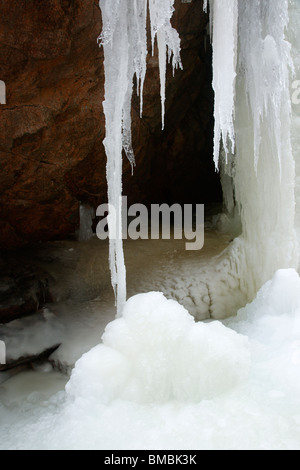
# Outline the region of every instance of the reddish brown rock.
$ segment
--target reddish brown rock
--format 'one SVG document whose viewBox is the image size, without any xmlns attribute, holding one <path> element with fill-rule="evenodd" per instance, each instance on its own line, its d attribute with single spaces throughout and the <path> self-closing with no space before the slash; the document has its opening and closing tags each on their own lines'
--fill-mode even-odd
<svg viewBox="0 0 300 470">
<path fill-rule="evenodd" d="M 0 79 L 7 83 L 7 105 L 0 105 L 0 245 L 11 248 L 38 241 L 67 237 L 75 232 L 79 223 L 79 201 L 96 206 L 106 200 L 105 163 L 106 159 L 102 143 L 105 132 L 102 104 L 104 97 L 103 51 L 97 45 L 97 38 L 101 30 L 101 16 L 97 0 L 50 0 L 43 2 L 32 0 L 0 0 Z M 133 133 L 137 165 L 133 178 L 128 163 L 124 164 L 124 191 L 132 202 L 205 202 L 220 198 L 219 183 L 212 166 L 211 157 L 213 96 L 210 85 L 210 51 L 205 49 L 207 16 L 202 12 L 202 0 L 194 0 L 188 4 L 175 0 L 174 24 L 182 37 L 182 57 L 184 70 L 177 72 L 174 80 L 168 72 L 166 130 L 161 132 L 160 114 L 159 79 L 156 57 L 150 57 L 144 97 L 144 118 L 140 121 L 138 98 L 133 99 Z"/>
</svg>

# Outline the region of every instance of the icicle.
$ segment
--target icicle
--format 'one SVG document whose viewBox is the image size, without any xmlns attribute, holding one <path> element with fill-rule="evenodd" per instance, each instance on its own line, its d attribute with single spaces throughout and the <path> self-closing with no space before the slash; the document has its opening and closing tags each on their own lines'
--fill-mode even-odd
<svg viewBox="0 0 300 470">
<path fill-rule="evenodd" d="M 289 22 L 289 7 L 293 0 L 210 0 L 210 24 L 213 37 L 213 85 L 215 93 L 215 121 L 214 154 L 215 163 L 219 165 L 219 154 L 223 154 L 221 140 L 225 155 L 220 162 L 221 171 L 226 173 L 229 167 L 230 180 L 224 181 L 227 199 L 228 209 L 232 209 L 232 193 L 241 212 L 242 226 L 242 234 L 231 247 L 230 254 L 231 275 L 236 277 L 239 287 L 250 302 L 260 287 L 273 276 L 275 271 L 282 268 L 298 268 L 299 250 L 295 228 L 295 162 L 293 156 L 291 138 L 291 111 L 290 76 L 293 67 L 290 43 L 286 40 Z"/>
<path fill-rule="evenodd" d="M 176 68 L 182 68 L 182 65 L 180 57 L 180 39 L 178 34 L 171 24 L 171 20 L 174 10 L 174 0 L 149 0 L 149 5 L 151 29 L 152 53 L 154 53 L 154 48 L 155 38 L 157 34 L 159 53 L 159 65 L 160 71 L 161 93 L 162 121 L 162 129 L 164 129 L 165 111 L 165 95 L 166 73 L 167 57 L 170 63 L 172 59 L 173 74 Z"/>
<path fill-rule="evenodd" d="M 292 65 L 290 50 L 290 45 L 285 39 L 285 31 L 289 20 L 287 0 L 272 0 L 272 2 L 263 2 L 259 0 L 246 1 L 240 0 L 239 4 L 240 12 L 240 68 L 245 71 L 247 97 L 254 124 L 255 164 L 256 172 L 260 153 L 262 122 L 267 118 L 269 123 L 268 128 L 273 153 L 277 156 L 281 175 L 282 156 L 281 141 L 281 111 L 286 108 L 286 118 L 290 120 L 289 73 L 289 69 Z"/>
<path fill-rule="evenodd" d="M 159 51 L 159 59 L 160 81 L 160 89 L 161 101 L 162 123 L 162 130 L 164 130 L 165 120 L 165 102 L 166 96 L 165 98 L 166 76 L 166 57 L 167 51 L 165 39 L 164 35 L 162 31 L 158 31 L 157 36 L 158 45 Z"/>
<path fill-rule="evenodd" d="M 147 35 L 146 31 L 147 17 L 147 8 L 148 0 L 133 0 L 134 16 L 134 29 L 136 33 L 136 40 L 138 45 L 134 59 L 134 70 L 136 75 L 137 83 L 137 92 L 140 99 L 140 117 L 142 117 L 143 109 L 143 91 L 147 67 L 146 62 L 147 52 Z"/>
<path fill-rule="evenodd" d="M 230 153 L 234 153 L 235 142 L 234 121 L 235 97 L 235 89 L 237 50 L 238 26 L 238 0 L 210 0 L 211 24 L 211 29 L 213 49 L 213 87 L 215 94 L 215 113 L 214 150 L 214 160 L 216 168 L 218 169 L 221 139 L 223 144 L 226 156 Z M 207 7 L 207 3 L 203 6 Z"/>
<path fill-rule="evenodd" d="M 297 267 L 298 259 L 298 251 L 295 228 L 295 164 L 292 152 L 291 137 L 291 103 L 289 77 L 292 67 L 291 46 L 286 40 L 285 35 L 289 21 L 288 0 L 274 0 L 266 2 L 265 0 L 239 0 L 239 75 L 237 83 L 237 96 L 236 121 L 238 137 L 237 145 L 235 187 L 237 199 L 242 206 L 243 236 L 246 243 L 247 271 L 244 277 L 252 275 L 254 290 L 260 288 L 263 283 L 272 277 L 278 268 Z"/>
<path fill-rule="evenodd" d="M 108 217 L 110 240 L 109 256 L 112 284 L 116 296 L 117 314 L 121 315 L 126 299 L 126 271 L 124 259 L 122 236 L 122 151 L 124 151 L 133 168 L 135 164 L 134 154 L 132 146 L 131 121 L 131 106 L 134 76 L 136 76 L 138 93 L 140 97 L 140 112 L 142 116 L 143 102 L 143 89 L 146 72 L 147 42 L 147 33 L 146 29 L 148 0 L 134 0 L 130 1 L 114 0 L 100 0 L 99 4 L 102 12 L 103 31 L 98 40 L 104 49 L 105 85 L 105 99 L 103 106 L 106 122 L 106 136 L 104 142 L 107 158 L 107 168 L 108 200 L 115 213 L 115 217 Z M 174 0 L 149 0 L 152 45 L 153 51 L 156 35 L 158 42 L 161 90 L 162 116 L 162 126 L 164 127 L 166 70 L 167 58 L 172 59 L 173 71 L 178 67 L 182 67 L 180 59 L 180 41 L 178 33 L 172 27 L 170 21 L 174 11 Z"/>
</svg>

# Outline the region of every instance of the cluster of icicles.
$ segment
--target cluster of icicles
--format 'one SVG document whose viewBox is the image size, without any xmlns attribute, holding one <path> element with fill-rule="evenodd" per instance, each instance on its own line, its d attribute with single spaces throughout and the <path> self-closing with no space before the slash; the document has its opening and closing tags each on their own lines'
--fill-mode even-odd
<svg viewBox="0 0 300 470">
<path fill-rule="evenodd" d="M 213 49 L 213 87 L 215 94 L 215 114 L 214 160 L 217 169 L 228 176 L 224 189 L 224 201 L 234 199 L 241 213 L 243 233 L 232 249 L 232 269 L 242 288 L 250 299 L 257 291 L 279 268 L 298 267 L 298 253 L 295 226 L 295 165 L 291 142 L 291 101 L 289 93 L 289 82 L 293 67 L 290 44 L 286 39 L 286 31 L 289 20 L 289 6 L 292 2 L 285 0 L 204 0 L 204 10 L 210 9 L 210 30 Z M 148 49 L 147 38 L 147 18 L 149 13 L 153 54 L 157 39 L 161 87 L 162 127 L 164 127 L 166 71 L 168 61 L 172 62 L 173 70 L 182 66 L 180 56 L 180 37 L 170 23 L 174 10 L 174 0 L 100 0 L 103 22 L 103 30 L 99 40 L 104 49 L 105 63 L 105 94 L 104 111 L 106 119 L 106 137 L 104 143 L 107 156 L 107 175 L 109 203 L 115 208 L 117 216 L 113 221 L 108 218 L 108 225 L 112 233 L 120 233 L 122 217 L 121 211 L 122 179 L 122 154 L 124 150 L 131 164 L 135 165 L 131 139 L 131 102 L 135 77 L 140 98 L 141 116 L 143 107 L 143 87 L 146 74 Z M 126 303 L 126 271 L 121 236 L 118 240 L 111 239 L 109 256 L 113 287 L 115 292 L 118 316 Z"/>
<path fill-rule="evenodd" d="M 140 98 L 140 111 L 142 116 L 143 104 L 143 88 L 146 74 L 148 49 L 147 38 L 147 22 L 148 6 L 151 26 L 152 53 L 154 53 L 155 41 L 157 37 L 161 86 L 162 124 L 164 128 L 165 96 L 167 58 L 172 61 L 173 68 L 182 67 L 180 57 L 180 39 L 178 33 L 171 25 L 170 21 L 174 11 L 174 0 L 132 0 L 128 1 L 120 0 L 99 0 L 102 13 L 103 30 L 99 40 L 104 49 L 105 64 L 105 95 L 104 110 L 106 121 L 106 137 L 104 142 L 107 158 L 108 201 L 116 210 L 116 217 L 113 222 L 108 216 L 108 223 L 110 232 L 119 233 L 122 220 L 122 206 L 121 202 L 122 188 L 122 151 L 124 150 L 133 167 L 135 163 L 131 140 L 131 107 L 134 79 L 136 77 L 138 91 Z M 110 250 L 109 254 L 112 283 L 116 297 L 118 314 L 121 313 L 126 301 L 126 273 L 123 250 L 123 243 L 121 237 L 117 239 L 110 239 Z M 116 227 L 109 226 L 115 222 Z"/>
</svg>

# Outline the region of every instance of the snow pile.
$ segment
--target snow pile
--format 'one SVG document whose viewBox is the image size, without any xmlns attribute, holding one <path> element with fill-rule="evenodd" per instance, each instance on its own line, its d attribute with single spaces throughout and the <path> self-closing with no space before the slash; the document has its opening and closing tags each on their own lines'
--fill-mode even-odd
<svg viewBox="0 0 300 470">
<path fill-rule="evenodd" d="M 265 284 L 252 303 L 239 311 L 238 317 L 225 323 L 238 332 L 247 336 L 253 344 L 253 357 L 260 377 L 283 396 L 288 395 L 290 399 L 294 400 L 294 393 L 300 393 L 300 278 L 297 272 L 291 269 L 277 271 L 273 279 Z"/>
<path fill-rule="evenodd" d="M 88 397 L 107 403 L 117 399 L 129 400 L 138 403 L 163 403 L 175 400 L 183 402 L 197 402 L 217 396 L 233 388 L 243 380 L 247 373 L 249 359 L 246 339 L 216 322 L 208 324 L 196 323 L 184 308 L 172 300 L 168 300 L 160 293 L 149 293 L 133 297 L 127 303 L 122 317 L 109 324 L 102 338 L 103 343 L 85 355 L 77 362 L 67 389 L 70 395 L 83 398 Z"/>
<path fill-rule="evenodd" d="M 159 449 L 292 450 L 300 450 L 300 374 L 300 277 L 294 270 L 281 270 L 262 288 L 253 302 L 239 312 L 238 317 L 227 321 L 227 327 L 218 323 L 196 324 L 182 307 L 158 293 L 135 296 L 127 302 L 123 319 L 118 319 L 109 324 L 103 338 L 103 343 L 92 350 L 78 361 L 66 389 L 46 401 L 40 380 L 39 392 L 29 393 L 25 400 L 22 390 L 22 378 L 18 376 L 0 387 L 0 410 L 1 416 L 0 449 Z M 9 389 L 15 379 L 21 396 Z M 53 377 L 53 391 L 57 392 L 57 377 Z M 45 376 L 45 381 L 49 388 L 49 380 Z"/>
</svg>

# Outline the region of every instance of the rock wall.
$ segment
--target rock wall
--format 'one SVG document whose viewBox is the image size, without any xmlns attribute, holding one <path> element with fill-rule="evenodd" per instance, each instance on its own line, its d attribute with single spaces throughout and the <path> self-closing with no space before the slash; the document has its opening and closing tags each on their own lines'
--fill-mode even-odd
<svg viewBox="0 0 300 470">
<path fill-rule="evenodd" d="M 104 82 L 103 51 L 97 45 L 97 38 L 101 30 L 101 15 L 97 0 L 0 0 L 0 80 L 5 81 L 7 89 L 7 105 L 0 105 L 0 246 L 6 248 L 13 248 L 35 242 L 67 237 L 73 234 L 79 226 L 79 205 L 82 201 L 95 207 L 106 200 L 106 159 L 102 143 L 105 131 L 102 103 L 104 99 Z M 206 35 L 207 17 L 202 10 L 202 0 L 186 3 L 176 0 L 173 22 L 182 39 L 182 56 L 184 71 L 177 71 L 174 80 L 170 69 L 167 82 L 166 129 L 161 132 L 158 63 L 157 56 L 149 57 L 149 66 L 144 95 L 144 118 L 140 120 L 138 98 L 134 99 L 132 112 L 134 144 L 137 164 L 133 178 L 128 164 L 124 163 L 124 193 L 129 196 L 129 202 L 162 202 L 199 203 L 221 200 L 220 183 L 212 165 L 213 97 L 211 86 L 211 49 Z"/>
</svg>

